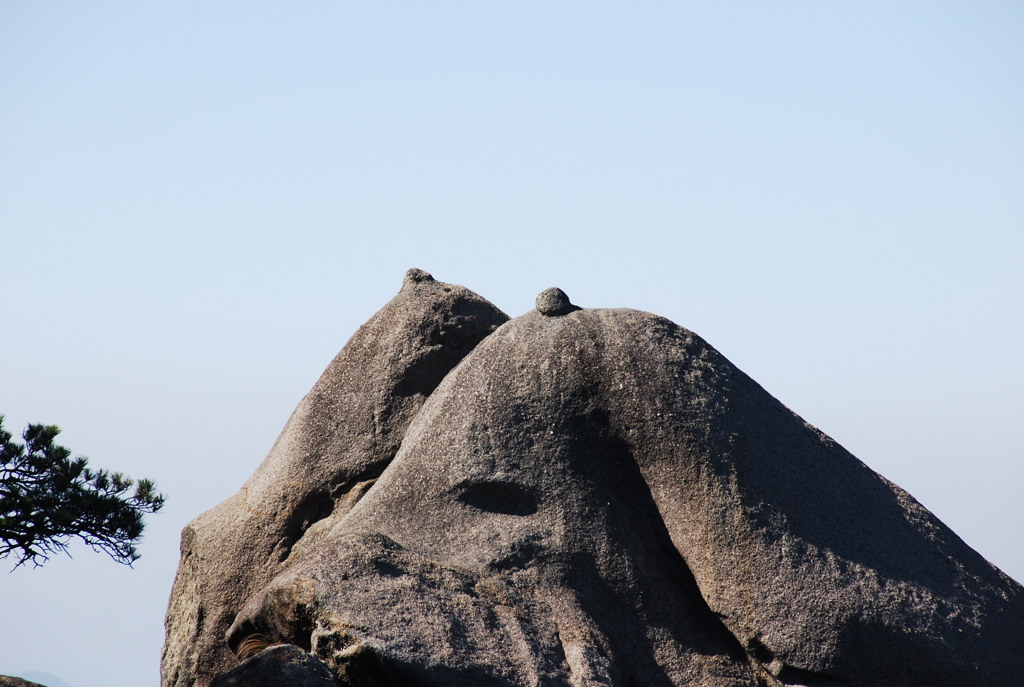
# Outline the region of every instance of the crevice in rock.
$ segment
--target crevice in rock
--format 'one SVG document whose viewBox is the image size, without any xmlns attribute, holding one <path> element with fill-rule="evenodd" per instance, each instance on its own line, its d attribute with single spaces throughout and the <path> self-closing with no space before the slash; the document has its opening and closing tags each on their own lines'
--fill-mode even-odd
<svg viewBox="0 0 1024 687">
<path fill-rule="evenodd" d="M 314 525 L 333 516 L 340 507 L 346 512 L 355 505 L 383 472 L 394 456 L 394 451 L 387 458 L 368 467 L 332 489 L 328 492 L 322 489 L 305 494 L 292 511 L 283 527 L 283 535 L 277 546 L 277 559 L 279 563 L 288 559 L 296 545 Z"/>
<path fill-rule="evenodd" d="M 805 669 L 790 665 L 776 657 L 774 653 L 756 637 L 752 637 L 746 643 L 746 651 L 750 658 L 760 665 L 784 687 L 835 687 L 846 684 L 846 682 L 822 672 Z"/>
</svg>

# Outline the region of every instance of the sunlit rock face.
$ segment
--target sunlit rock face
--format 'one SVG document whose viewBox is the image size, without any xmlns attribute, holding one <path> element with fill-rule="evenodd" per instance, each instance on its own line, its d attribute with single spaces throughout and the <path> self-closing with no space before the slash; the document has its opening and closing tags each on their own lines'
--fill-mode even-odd
<svg viewBox="0 0 1024 687">
<path fill-rule="evenodd" d="M 237 666 L 237 659 L 225 642 L 225 634 L 243 604 L 282 571 L 288 568 L 356 502 L 392 460 L 410 422 L 439 382 L 472 348 L 509 318 L 484 299 L 462 287 L 441 283 L 419 270 L 409 270 L 399 293 L 355 334 L 295 410 L 267 457 L 236 495 L 192 521 L 182 532 L 180 563 L 168 607 L 162 665 L 162 685 L 207 685 L 213 676 Z"/>
<path fill-rule="evenodd" d="M 369 420 L 397 403 L 403 370 L 441 346 L 400 318 L 366 325 L 332 364 L 334 380 L 361 376 L 365 394 L 321 381 L 303 404 L 242 494 L 200 517 L 184 532 L 182 564 L 170 602 L 163 685 L 230 684 L 244 670 L 253 684 L 282 684 L 253 662 L 276 666 L 265 647 L 281 643 L 309 652 L 309 671 L 328 669 L 338 685 L 481 686 L 808 685 L 1016 685 L 1024 671 L 1024 589 L 985 561 L 917 502 L 795 415 L 693 333 L 659 317 L 637 311 L 579 309 L 554 288 L 538 296 L 537 310 L 505 323 L 499 311 L 462 289 L 464 342 L 432 372 L 387 424 Z M 420 292 L 432 316 L 445 321 L 455 304 L 430 277 L 414 271 L 396 301 Z M 367 329 L 388 340 L 385 355 L 368 356 Z"/>
</svg>

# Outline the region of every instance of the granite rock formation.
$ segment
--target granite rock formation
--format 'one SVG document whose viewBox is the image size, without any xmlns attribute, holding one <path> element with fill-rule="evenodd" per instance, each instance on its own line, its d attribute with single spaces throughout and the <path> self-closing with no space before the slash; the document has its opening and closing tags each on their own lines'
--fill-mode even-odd
<svg viewBox="0 0 1024 687">
<path fill-rule="evenodd" d="M 236 495 L 197 518 L 184 529 L 181 540 L 181 558 L 168 609 L 162 663 L 162 685 L 207 685 L 213 676 L 234 668 L 238 661 L 223 639 L 242 604 L 321 539 L 375 481 L 397 452 L 409 422 L 448 371 L 508 317 L 485 300 L 462 287 L 440 283 L 421 270 L 409 270 L 399 294 L 363 326 L 335 358 L 292 415 L 267 457 Z"/>
<path fill-rule="evenodd" d="M 737 687 L 741 685 L 1010 686 L 1024 676 L 1024 588 L 984 560 L 916 501 L 782 405 L 697 335 L 662 318 L 634 310 L 579 309 L 557 288 L 541 293 L 534 311 L 510 321 L 480 297 L 412 270 L 398 296 L 353 337 L 295 413 L 271 452 L 240 494 L 201 516 L 183 532 L 181 564 L 168 611 L 162 685 L 288 684 L 277 677 L 286 654 L 297 684 L 319 684 L 326 672 L 337 685 L 483 686 L 573 685 Z"/>
</svg>

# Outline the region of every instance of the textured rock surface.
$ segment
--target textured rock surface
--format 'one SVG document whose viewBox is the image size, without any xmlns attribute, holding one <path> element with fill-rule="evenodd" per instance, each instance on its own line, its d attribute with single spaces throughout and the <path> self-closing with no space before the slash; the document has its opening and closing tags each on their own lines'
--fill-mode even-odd
<svg viewBox="0 0 1024 687">
<path fill-rule="evenodd" d="M 401 448 L 376 481 L 315 527 L 316 535 L 281 564 L 259 569 L 195 568 L 194 579 L 228 576 L 246 590 L 222 606 L 233 619 L 227 642 L 236 647 L 258 634 L 308 650 L 334 672 L 339 684 L 440 686 L 599 685 L 890 685 L 1018 685 L 1024 670 L 1024 589 L 985 561 L 917 502 L 795 415 L 693 333 L 657 316 L 630 310 L 579 310 L 558 290 L 538 296 L 537 310 L 505 324 L 481 341 L 439 384 L 402 432 Z"/>
<path fill-rule="evenodd" d="M 236 668 L 215 678 L 210 687 L 338 687 L 333 674 L 323 663 L 307 652 L 293 645 L 285 644 L 270 647 L 244 662 Z"/>
<path fill-rule="evenodd" d="M 213 676 L 235 667 L 237 661 L 223 639 L 243 602 L 313 545 L 376 479 L 396 453 L 409 422 L 445 374 L 484 337 L 509 318 L 490 303 L 462 287 L 441 283 L 419 270 L 409 270 L 399 294 L 356 333 L 297 407 L 266 459 L 235 496 L 195 519 L 182 532 L 181 558 L 168 609 L 162 664 L 162 685 L 207 685 Z"/>
</svg>

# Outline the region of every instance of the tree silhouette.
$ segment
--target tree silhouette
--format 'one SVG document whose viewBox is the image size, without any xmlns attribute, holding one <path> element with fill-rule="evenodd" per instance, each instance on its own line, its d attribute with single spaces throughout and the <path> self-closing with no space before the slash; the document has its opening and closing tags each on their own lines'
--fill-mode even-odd
<svg viewBox="0 0 1024 687">
<path fill-rule="evenodd" d="M 116 561 L 130 566 L 139 556 L 136 547 L 144 528 L 143 514 L 160 511 L 165 497 L 155 491 L 155 484 L 148 479 L 133 480 L 120 473 L 89 469 L 85 458 L 72 456 L 69 450 L 53 443 L 60 430 L 57 426 L 30 424 L 23 433 L 24 444 L 12 440 L 12 435 L 3 429 L 3 416 L 0 414 L 0 560 L 14 553 L 18 558 L 17 567 L 29 561 L 39 567 L 55 552 L 67 552 L 69 542 L 76 536 L 96 550 L 105 552 Z"/>
</svg>

